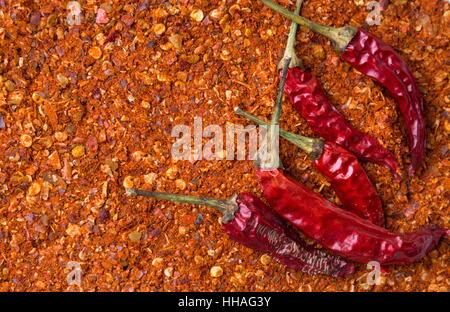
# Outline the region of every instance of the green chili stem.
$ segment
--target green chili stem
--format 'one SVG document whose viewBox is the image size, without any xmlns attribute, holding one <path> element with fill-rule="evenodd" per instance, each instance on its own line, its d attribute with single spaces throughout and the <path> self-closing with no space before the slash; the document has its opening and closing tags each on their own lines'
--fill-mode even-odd
<svg viewBox="0 0 450 312">
<path fill-rule="evenodd" d="M 340 28 L 337 28 L 321 25 L 314 22 L 298 15 L 290 11 L 285 9 L 280 6 L 269 0 L 259 0 L 263 3 L 270 8 L 286 17 L 292 21 L 326 37 L 333 41 L 334 45 L 337 51 L 343 52 L 349 43 L 352 39 L 356 32 L 356 28 L 352 26 L 348 26 Z"/>
<path fill-rule="evenodd" d="M 287 140 L 300 148 L 311 156 L 312 158 L 317 159 L 322 155 L 323 149 L 323 141 L 319 139 L 314 138 L 310 138 L 299 135 L 280 129 L 279 131 L 281 136 Z M 260 125 L 270 126 L 268 125 L 270 124 L 254 116 L 238 107 L 234 109 L 237 114 L 245 117 L 250 120 Z"/>
<path fill-rule="evenodd" d="M 278 93 L 275 106 L 275 109 L 272 115 L 272 120 L 271 125 L 278 125 L 282 112 L 282 104 L 285 86 L 287 78 L 287 76 L 290 64 L 291 58 L 286 58 L 284 63 L 281 80 L 280 81 Z"/>
<path fill-rule="evenodd" d="M 297 56 L 295 50 L 296 36 L 297 32 L 298 24 L 294 22 L 292 22 L 290 27 L 290 31 L 288 37 L 288 39 L 283 59 L 280 61 L 279 65 L 279 69 L 282 69 L 283 65 L 283 60 L 290 58 L 291 60 L 289 67 L 291 68 L 296 67 L 304 68 L 302 62 Z M 299 15 L 303 1 L 304 0 L 297 0 L 295 14 Z"/>
<path fill-rule="evenodd" d="M 237 204 L 234 197 L 228 200 L 199 197 L 187 195 L 175 194 L 169 193 L 155 192 L 131 188 L 125 190 L 128 196 L 141 196 L 154 198 L 158 199 L 167 200 L 178 203 L 201 205 L 211 207 L 216 209 L 220 211 L 223 215 L 223 222 L 225 223 L 229 221 L 234 217 L 234 212 L 238 209 Z"/>
</svg>

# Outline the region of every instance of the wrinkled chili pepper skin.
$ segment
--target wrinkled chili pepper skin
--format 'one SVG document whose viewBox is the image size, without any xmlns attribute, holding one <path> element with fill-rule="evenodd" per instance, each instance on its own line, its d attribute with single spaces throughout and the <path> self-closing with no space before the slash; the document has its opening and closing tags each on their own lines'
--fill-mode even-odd
<svg viewBox="0 0 450 312">
<path fill-rule="evenodd" d="M 285 88 L 285 92 L 294 108 L 301 114 L 313 131 L 325 139 L 340 145 L 352 152 L 361 159 L 367 161 L 389 168 L 393 173 L 397 175 L 398 167 L 397 161 L 393 155 L 374 138 L 353 127 L 344 117 L 332 104 L 329 100 L 316 77 L 313 76 L 311 72 L 305 71 L 297 67 L 289 69 Z"/>
<path fill-rule="evenodd" d="M 321 251 L 306 245 L 290 227 L 272 210 L 258 198 L 249 194 L 242 194 L 237 197 L 238 210 L 235 212 L 234 217 L 230 222 L 223 224 L 224 231 L 234 240 L 248 247 L 270 255 L 281 263 L 293 269 L 312 274 L 323 274 L 335 277 L 345 276 L 354 272 L 354 264 L 346 262 L 338 257 L 327 254 Z"/>
<path fill-rule="evenodd" d="M 426 129 L 424 113 L 424 103 L 422 95 L 416 82 L 408 66 L 394 49 L 375 36 L 363 29 L 359 28 L 357 32 L 341 55 L 342 59 L 362 73 L 383 85 L 391 94 L 399 104 L 407 128 L 408 140 L 411 158 L 411 165 L 409 169 L 409 173 L 412 177 L 420 166 L 425 153 L 426 139 Z"/>
<path fill-rule="evenodd" d="M 365 263 L 372 261 L 378 261 L 381 265 L 404 264 L 413 262 L 422 258 L 436 246 L 442 236 L 448 235 L 448 231 L 436 226 L 429 226 L 410 234 L 399 234 L 393 233 L 336 206 L 318 194 L 312 191 L 286 175 L 280 169 L 268 170 L 257 169 L 257 173 L 262 187 L 264 196 L 270 205 L 277 213 L 296 227 L 305 234 L 323 246 L 333 251 L 344 258 L 355 261 Z"/>
<path fill-rule="evenodd" d="M 324 144 L 322 155 L 315 161 L 315 165 L 318 171 L 327 178 L 345 208 L 376 225 L 383 227 L 385 222 L 383 209 L 381 200 L 375 188 L 368 177 L 364 169 L 355 156 L 345 149 L 334 143 L 326 142 Z"/>
</svg>

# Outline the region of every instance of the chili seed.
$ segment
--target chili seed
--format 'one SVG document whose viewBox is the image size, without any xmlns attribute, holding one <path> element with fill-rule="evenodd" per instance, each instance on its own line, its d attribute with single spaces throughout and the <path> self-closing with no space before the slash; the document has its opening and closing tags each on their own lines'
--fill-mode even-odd
<svg viewBox="0 0 450 312">
<path fill-rule="evenodd" d="M 162 35 L 166 30 L 166 26 L 164 24 L 160 23 L 154 26 L 153 30 L 156 35 Z"/>
<path fill-rule="evenodd" d="M 186 185 L 185 181 L 181 179 L 177 179 L 175 182 L 176 187 L 181 190 L 185 190 L 186 189 Z"/>
<path fill-rule="evenodd" d="M 71 153 L 74 158 L 79 158 L 85 155 L 85 150 L 84 146 L 80 145 L 78 145 L 72 149 Z"/>
<path fill-rule="evenodd" d="M 141 240 L 142 235 L 143 234 L 137 231 L 130 233 L 128 236 L 131 242 L 137 242 Z"/>
<path fill-rule="evenodd" d="M 152 261 L 152 266 L 158 267 L 162 266 L 162 265 L 164 262 L 163 258 L 157 257 L 158 258 L 154 258 Z"/>
<path fill-rule="evenodd" d="M 23 134 L 20 139 L 21 143 L 24 147 L 28 147 L 27 148 L 32 146 L 33 141 L 31 136 L 27 134 Z"/>
<path fill-rule="evenodd" d="M 177 49 L 181 49 L 182 45 L 182 36 L 178 34 L 172 34 L 168 39 L 171 44 Z"/>
<path fill-rule="evenodd" d="M 62 87 L 66 87 L 68 85 L 69 81 L 67 77 L 60 73 L 58 73 L 56 77 L 57 81 L 59 82 Z"/>
<path fill-rule="evenodd" d="M 15 91 L 11 93 L 8 98 L 8 103 L 14 105 L 19 105 L 22 103 L 24 96 L 24 94 L 20 91 Z"/>
<path fill-rule="evenodd" d="M 210 269 L 210 273 L 211 277 L 217 278 L 222 276 L 223 274 L 223 269 L 219 266 L 214 266 Z"/>
<path fill-rule="evenodd" d="M 123 181 L 123 186 L 128 189 L 129 188 L 133 188 L 134 186 L 133 177 L 129 176 L 127 176 Z"/>
<path fill-rule="evenodd" d="M 193 10 L 190 14 L 190 17 L 194 20 L 198 22 L 200 22 L 204 19 L 204 15 L 203 11 L 199 9 L 197 9 Z"/>
<path fill-rule="evenodd" d="M 269 255 L 265 254 L 263 254 L 260 258 L 260 262 L 264 265 L 268 265 L 271 261 L 271 257 Z"/>
<path fill-rule="evenodd" d="M 42 97 L 38 92 L 33 92 L 32 96 L 31 96 L 33 101 L 36 103 L 42 103 L 44 99 Z"/>
<path fill-rule="evenodd" d="M 67 133 L 65 132 L 55 132 L 54 136 L 57 141 L 62 142 L 66 141 L 68 137 Z"/>
<path fill-rule="evenodd" d="M 148 185 L 152 185 L 155 181 L 157 177 L 157 174 L 155 173 L 148 173 L 150 174 L 144 175 L 144 179 L 145 183 L 150 184 Z"/>
<path fill-rule="evenodd" d="M 4 85 L 7 90 L 7 91 L 11 92 L 15 90 L 16 85 L 10 80 L 6 80 L 8 81 L 5 81 Z"/>
<path fill-rule="evenodd" d="M 169 267 L 164 270 L 164 275 L 167 277 L 171 277 L 173 275 L 173 271 L 174 271 L 173 267 Z"/>
<path fill-rule="evenodd" d="M 219 8 L 215 9 L 214 9 L 209 13 L 211 14 L 209 14 L 212 19 L 218 20 L 222 17 L 223 13 L 223 10 Z"/>
<path fill-rule="evenodd" d="M 172 180 L 173 180 L 177 177 L 178 173 L 178 167 L 173 166 L 173 167 L 168 168 L 166 172 L 166 177 Z"/>
<path fill-rule="evenodd" d="M 35 196 L 39 194 L 41 190 L 41 185 L 39 183 L 35 182 L 33 183 L 32 183 L 28 190 L 28 195 L 31 196 Z"/>
<path fill-rule="evenodd" d="M 88 52 L 89 55 L 95 59 L 100 59 L 100 58 L 102 55 L 102 50 L 98 47 L 91 47 Z"/>
</svg>

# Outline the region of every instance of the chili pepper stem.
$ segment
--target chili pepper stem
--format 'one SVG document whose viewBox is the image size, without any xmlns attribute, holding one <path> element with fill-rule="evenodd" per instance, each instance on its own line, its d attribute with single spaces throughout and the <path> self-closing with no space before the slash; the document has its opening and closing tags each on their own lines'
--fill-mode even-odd
<svg viewBox="0 0 450 312">
<path fill-rule="evenodd" d="M 285 86 L 288 72 L 291 61 L 291 57 L 290 59 L 289 57 L 284 59 L 282 77 L 280 81 L 279 90 L 276 101 L 275 108 L 274 113 L 273 111 L 271 125 L 275 126 L 279 124 L 279 120 L 281 116 L 282 112 L 282 104 Z"/>
<path fill-rule="evenodd" d="M 288 39 L 284 55 L 278 66 L 279 69 L 282 69 L 286 59 L 291 59 L 289 67 L 291 68 L 295 67 L 299 67 L 302 69 L 304 68 L 302 62 L 297 56 L 295 50 L 296 35 L 297 33 L 298 24 L 294 22 L 292 22 L 290 26 L 290 31 L 288 37 Z M 295 14 L 299 15 L 303 1 L 304 0 L 297 0 Z"/>
<path fill-rule="evenodd" d="M 343 52 L 354 36 L 356 34 L 357 28 L 353 26 L 346 26 L 337 28 L 321 25 L 309 20 L 281 7 L 273 2 L 269 0 L 259 0 L 264 4 L 270 8 L 284 16 L 294 22 L 328 38 L 332 41 L 336 50 L 340 52 Z"/>
<path fill-rule="evenodd" d="M 279 134 L 279 120 L 281 116 L 282 110 L 282 103 L 284 91 L 285 86 L 291 58 L 286 58 L 284 64 L 282 73 L 282 77 L 280 81 L 279 90 L 276 101 L 274 111 L 272 115 L 272 120 L 268 131 L 266 151 L 267 151 L 266 156 L 261 159 L 257 159 L 256 166 L 261 168 L 268 169 L 281 168 L 282 164 L 279 158 L 278 150 L 276 145 Z"/>
<path fill-rule="evenodd" d="M 126 189 L 126 194 L 130 196 L 141 196 L 167 200 L 178 203 L 182 203 L 200 205 L 206 206 L 214 208 L 218 210 L 223 214 L 222 220 L 225 224 L 230 221 L 234 218 L 234 214 L 238 208 L 236 201 L 237 196 L 233 196 L 232 198 L 228 200 L 199 197 L 187 195 L 175 194 L 169 193 L 155 192 L 131 188 Z"/>
<path fill-rule="evenodd" d="M 322 140 L 314 138 L 310 138 L 295 134 L 282 129 L 279 129 L 280 136 L 292 143 L 300 148 L 308 154 L 314 159 L 318 159 L 322 155 L 324 142 Z M 270 126 L 268 125 L 270 124 L 258 118 L 243 110 L 239 106 L 234 108 L 236 114 L 238 114 L 260 125 Z"/>
</svg>

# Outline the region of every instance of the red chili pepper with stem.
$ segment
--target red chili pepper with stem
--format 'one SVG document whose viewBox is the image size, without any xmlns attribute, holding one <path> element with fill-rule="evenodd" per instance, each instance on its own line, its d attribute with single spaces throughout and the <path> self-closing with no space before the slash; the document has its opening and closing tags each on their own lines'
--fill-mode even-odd
<svg viewBox="0 0 450 312">
<path fill-rule="evenodd" d="M 364 169 L 355 155 L 335 143 L 324 141 L 320 139 L 310 138 L 298 135 L 279 129 L 280 136 L 286 139 L 306 152 L 314 161 L 315 168 L 327 179 L 345 208 L 363 218 L 364 218 L 377 225 L 383 227 L 385 223 L 382 202 L 374 186 L 371 182 Z M 235 112 L 261 125 L 267 125 L 269 124 L 237 107 Z"/>
<path fill-rule="evenodd" d="M 271 162 L 261 162 L 256 171 L 261 185 L 264 196 L 273 210 L 296 227 L 305 234 L 320 244 L 347 259 L 364 263 L 376 261 L 382 265 L 401 264 L 413 262 L 422 258 L 436 246 L 442 236 L 448 235 L 448 230 L 435 226 L 426 227 L 414 233 L 408 234 L 401 234 L 393 233 L 366 220 L 359 217 L 355 214 L 339 208 L 318 194 L 312 191 L 288 176 L 281 169 L 281 163 L 275 165 Z M 284 84 L 282 78 L 279 94 L 273 115 L 271 125 L 277 125 L 281 115 L 282 101 L 281 96 L 284 91 Z M 271 159 L 278 159 L 277 155 L 272 155 Z M 268 149 L 273 153 L 277 150 L 273 148 Z"/>
<path fill-rule="evenodd" d="M 432 225 L 423 228 L 414 233 L 406 234 L 399 234 L 391 232 L 334 205 L 320 195 L 313 192 L 296 181 L 288 177 L 279 169 L 271 170 L 258 170 L 258 176 L 261 182 L 264 196 L 270 205 L 277 213 L 296 227 L 305 234 L 323 246 L 350 260 L 365 263 L 376 261 L 382 265 L 403 264 L 414 262 L 420 260 L 437 245 L 442 236 L 448 235 L 448 230 Z"/>
<path fill-rule="evenodd" d="M 411 161 L 409 173 L 412 177 L 420 166 L 425 153 L 426 139 L 426 130 L 423 98 L 418 86 L 407 64 L 394 49 L 372 34 L 361 28 L 350 26 L 335 28 L 317 24 L 283 8 L 269 0 L 260 0 L 264 4 L 291 20 L 329 38 L 333 43 L 336 50 L 341 54 L 341 58 L 362 73 L 383 85 L 397 101 L 401 110 L 407 130 Z"/>
<path fill-rule="evenodd" d="M 292 23 L 286 48 L 283 58 L 291 58 L 291 62 L 286 83 L 285 92 L 294 108 L 298 111 L 307 122 L 314 132 L 327 140 L 338 144 L 342 146 L 364 161 L 368 161 L 389 168 L 398 178 L 398 164 L 396 159 L 391 152 L 381 145 L 376 139 L 352 126 L 344 117 L 332 104 L 321 87 L 319 82 L 310 71 L 305 70 L 302 63 L 297 56 L 295 52 L 295 40 L 297 24 Z M 298 1 L 295 13 L 298 16 L 302 1 Z"/>
<path fill-rule="evenodd" d="M 127 189 L 127 194 L 135 196 L 143 196 L 172 201 L 173 202 L 202 205 L 215 208 L 223 214 L 222 225 L 225 232 L 234 240 L 250 248 L 270 255 L 281 263 L 290 268 L 311 274 L 323 274 L 335 277 L 345 276 L 354 272 L 354 265 L 334 256 L 329 255 L 304 243 L 294 231 L 272 210 L 258 198 L 249 194 L 241 194 L 228 200 L 212 199 L 192 196 L 153 192 L 135 189 Z"/>
</svg>

